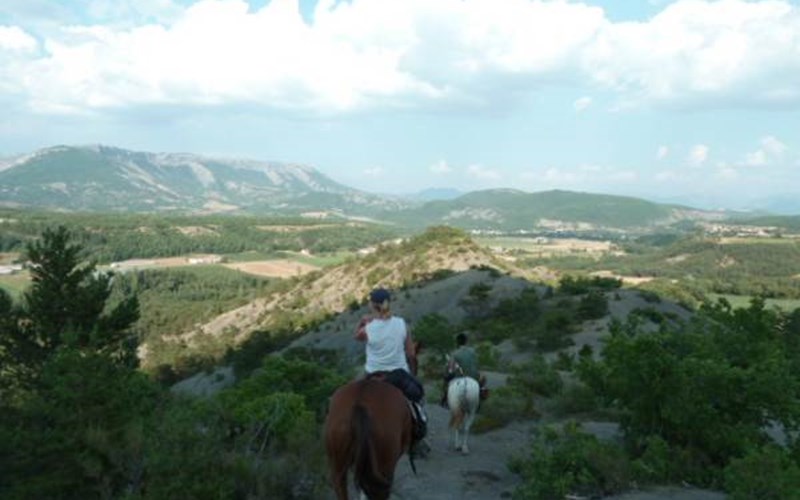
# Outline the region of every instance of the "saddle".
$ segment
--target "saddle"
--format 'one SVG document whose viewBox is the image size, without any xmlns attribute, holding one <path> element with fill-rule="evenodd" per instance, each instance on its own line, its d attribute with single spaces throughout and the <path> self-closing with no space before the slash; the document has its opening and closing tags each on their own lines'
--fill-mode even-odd
<svg viewBox="0 0 800 500">
<path fill-rule="evenodd" d="M 368 374 L 366 378 L 386 382 L 398 388 L 405 396 L 408 401 L 412 416 L 413 424 L 413 441 L 421 441 L 427 434 L 427 418 L 422 405 L 422 401 L 424 396 L 424 388 L 416 378 L 403 369 L 397 369 L 390 371 L 379 371 Z"/>
</svg>

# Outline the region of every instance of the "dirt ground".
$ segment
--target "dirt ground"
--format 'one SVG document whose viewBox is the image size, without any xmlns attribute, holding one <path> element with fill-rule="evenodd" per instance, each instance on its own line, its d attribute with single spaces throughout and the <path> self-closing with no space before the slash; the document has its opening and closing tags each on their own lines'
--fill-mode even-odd
<svg viewBox="0 0 800 500">
<path fill-rule="evenodd" d="M 257 261 L 225 264 L 225 267 L 241 271 L 247 273 L 262 276 L 283 278 L 303 275 L 319 269 L 315 266 L 289 260 L 281 259 L 277 260 Z"/>
<path fill-rule="evenodd" d="M 282 278 L 300 276 L 319 269 L 319 267 L 286 259 L 268 260 L 220 264 L 228 268 L 259 276 Z M 194 255 L 165 258 L 143 259 L 131 259 L 113 263 L 110 268 L 120 270 L 163 268 L 178 267 L 203 264 L 219 264 L 221 256 L 210 254 L 203 255 Z"/>
<path fill-rule="evenodd" d="M 15 252 L 0 252 L 0 265 L 5 265 L 13 263 L 17 259 L 19 258 L 20 254 Z"/>
</svg>

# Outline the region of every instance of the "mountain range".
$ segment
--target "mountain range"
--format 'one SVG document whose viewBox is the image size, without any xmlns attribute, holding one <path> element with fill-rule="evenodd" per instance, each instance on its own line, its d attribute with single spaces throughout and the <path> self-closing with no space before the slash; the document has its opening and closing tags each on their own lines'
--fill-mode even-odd
<svg viewBox="0 0 800 500">
<path fill-rule="evenodd" d="M 652 202 L 637 198 L 563 191 L 526 192 L 508 189 L 496 189 L 462 193 L 447 189 L 428 190 L 406 198 L 383 196 L 362 191 L 338 183 L 312 167 L 295 164 L 211 157 L 191 154 L 137 152 L 113 147 L 97 146 L 55 146 L 14 158 L 0 160 L 0 206 L 68 211 L 179 213 L 207 213 L 306 214 L 369 218 L 410 227 L 446 224 L 462 228 L 504 231 L 553 230 L 631 229 L 698 219 L 721 218 L 721 213 Z"/>
<path fill-rule="evenodd" d="M 34 207 L 73 211 L 210 212 L 239 211 L 266 213 L 290 213 L 327 209 L 361 212 L 376 205 L 386 209 L 396 206 L 395 202 L 342 185 L 308 166 L 247 160 L 216 158 L 190 154 L 173 154 L 137 152 L 106 146 L 57 146 L 5 161 L 0 166 L 0 205 L 16 207 Z"/>
</svg>

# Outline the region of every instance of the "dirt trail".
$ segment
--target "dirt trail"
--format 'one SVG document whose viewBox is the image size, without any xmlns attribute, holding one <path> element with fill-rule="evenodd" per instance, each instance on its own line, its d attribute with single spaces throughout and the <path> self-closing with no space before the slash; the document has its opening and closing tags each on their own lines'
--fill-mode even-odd
<svg viewBox="0 0 800 500">
<path fill-rule="evenodd" d="M 464 455 L 452 448 L 452 437 L 448 428 L 449 411 L 435 404 L 430 404 L 426 406 L 429 422 L 428 442 L 431 448 L 427 458 L 415 460 L 417 473 L 413 473 L 407 456 L 403 456 L 397 466 L 391 500 L 459 500 L 510 499 L 514 490 L 520 482 L 520 478 L 508 470 L 508 460 L 515 455 L 525 455 L 529 448 L 532 428 L 540 424 L 536 421 L 514 422 L 503 428 L 481 434 L 470 434 L 469 440 L 470 454 Z M 645 491 L 633 491 L 621 495 L 604 498 L 608 500 L 723 500 L 727 497 L 722 493 L 689 488 L 671 487 L 660 487 Z M 602 422 L 586 422 L 582 428 L 602 439 L 614 439 L 618 434 L 618 427 L 614 424 Z M 495 388 L 506 383 L 507 376 L 500 373 L 486 372 L 490 388 Z M 351 478 L 351 499 L 359 499 L 352 487 Z"/>
<path fill-rule="evenodd" d="M 519 478 L 508 470 L 507 462 L 513 454 L 524 454 L 528 448 L 531 429 L 537 424 L 533 422 L 517 422 L 497 430 L 478 435 L 471 434 L 469 439 L 470 455 L 464 455 L 453 450 L 448 427 L 449 411 L 430 403 L 427 408 L 429 420 L 428 442 L 432 448 L 427 458 L 416 460 L 417 475 L 413 473 L 407 456 L 402 457 L 397 467 L 391 500 L 461 500 L 510 499 L 514 490 L 519 483 Z M 635 491 L 616 496 L 606 497 L 605 500 L 723 500 L 727 497 L 722 493 L 696 489 L 675 487 L 661 487 L 646 491 Z M 356 494 L 351 485 L 351 499 L 359 499 Z M 592 431 L 591 425 L 584 430 Z"/>
<path fill-rule="evenodd" d="M 508 470 L 507 461 L 511 453 L 523 453 L 529 438 L 530 423 L 516 423 L 501 429 L 480 435 L 469 435 L 470 454 L 464 455 L 452 449 L 452 439 L 447 428 L 449 411 L 437 406 L 429 405 L 428 410 L 430 429 L 428 441 L 432 449 L 427 458 L 416 461 L 417 475 L 413 474 L 406 457 L 397 467 L 393 498 L 398 500 L 427 499 L 433 500 L 510 498 L 512 492 L 518 483 L 518 478 Z"/>
</svg>

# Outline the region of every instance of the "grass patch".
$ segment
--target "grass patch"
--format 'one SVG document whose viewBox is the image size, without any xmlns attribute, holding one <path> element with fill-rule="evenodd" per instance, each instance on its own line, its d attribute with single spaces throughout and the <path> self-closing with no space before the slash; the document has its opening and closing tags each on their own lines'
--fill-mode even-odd
<svg viewBox="0 0 800 500">
<path fill-rule="evenodd" d="M 12 275 L 6 275 L 0 276 L 0 287 L 8 292 L 15 300 L 18 299 L 31 283 L 29 274 L 26 270 Z"/>
<path fill-rule="evenodd" d="M 339 252 L 335 252 L 319 254 L 305 255 L 294 252 L 282 252 L 284 258 L 288 258 L 294 261 L 319 267 L 328 267 L 338 265 L 343 263 L 348 259 L 356 255 L 352 252 L 348 251 L 341 251 Z"/>
</svg>

